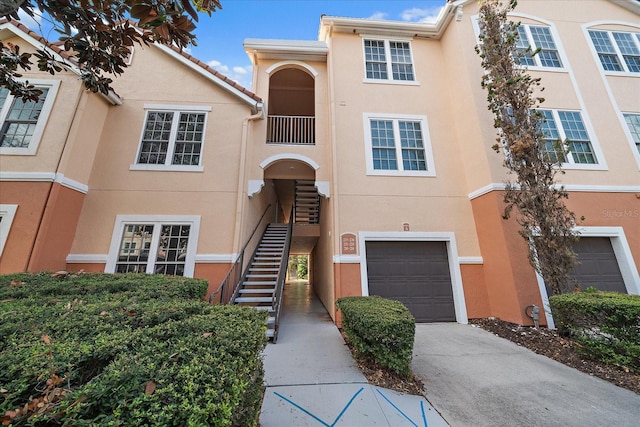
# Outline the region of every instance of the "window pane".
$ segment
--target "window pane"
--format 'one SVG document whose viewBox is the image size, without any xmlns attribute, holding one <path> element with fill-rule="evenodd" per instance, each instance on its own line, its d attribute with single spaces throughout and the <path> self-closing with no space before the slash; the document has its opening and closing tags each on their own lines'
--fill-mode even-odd
<svg viewBox="0 0 640 427">
<path fill-rule="evenodd" d="M 597 31 L 589 30 L 590 35 L 604 69 L 608 71 L 622 71 L 622 67 L 617 57 L 615 50 L 607 32 L 603 31 Z"/>
<path fill-rule="evenodd" d="M 200 113 L 181 113 L 180 116 L 173 160 L 173 165 L 198 165 L 200 161 L 200 156 L 201 146 L 204 129 L 204 123 L 205 115 Z"/>
<path fill-rule="evenodd" d="M 542 50 L 538 53 L 541 63 L 541 65 L 545 67 L 562 67 L 562 66 L 556 46 L 554 42 L 549 28 L 545 27 L 531 26 L 530 29 L 535 46 Z"/>
<path fill-rule="evenodd" d="M 364 40 L 365 49 L 366 77 L 372 79 L 388 79 L 384 41 L 378 40 Z"/>
<path fill-rule="evenodd" d="M 153 225 L 135 224 L 127 224 L 124 228 L 117 260 L 116 264 L 115 273 L 135 272 L 142 273 L 146 272 L 148 257 L 148 252 L 141 251 L 140 248 L 149 247 L 153 232 Z"/>
<path fill-rule="evenodd" d="M 166 159 L 174 112 L 160 112 L 148 111 L 147 118 L 145 125 L 138 162 L 142 164 L 164 164 Z"/>
<path fill-rule="evenodd" d="M 521 25 L 517 27 L 518 37 L 516 41 L 516 49 L 517 53 L 516 60 L 520 65 L 531 66 L 536 65 L 530 51 L 529 50 L 530 46 L 524 26 Z"/>
<path fill-rule="evenodd" d="M 625 33 L 613 32 L 612 34 L 623 56 L 623 58 L 630 72 L 640 72 L 640 51 L 636 45 L 632 33 Z"/>
<path fill-rule="evenodd" d="M 633 140 L 639 153 L 640 153 L 640 114 L 624 114 L 625 119 Z"/>
<path fill-rule="evenodd" d="M 156 261 L 154 269 L 156 274 L 184 275 L 184 269 L 186 258 L 188 242 L 190 230 L 190 225 L 162 225 L 159 247 L 157 253 Z"/>
<path fill-rule="evenodd" d="M 0 88 L 0 109 L 2 108 L 9 94 L 9 90 L 5 88 Z"/>
<path fill-rule="evenodd" d="M 390 47 L 392 67 L 393 77 L 394 80 L 410 81 L 414 80 L 412 65 L 411 54 L 408 42 L 390 42 Z"/>
<path fill-rule="evenodd" d="M 543 157 L 548 161 L 554 163 L 562 163 L 566 161 L 563 151 L 562 143 L 559 132 L 551 111 L 547 110 L 539 110 L 538 112 L 544 117 L 540 124 L 542 132 L 544 136 Z"/>
<path fill-rule="evenodd" d="M 374 169 L 387 170 L 397 170 L 397 163 L 393 130 L 393 122 L 389 120 L 371 120 L 372 148 L 373 165 Z"/>
<path fill-rule="evenodd" d="M 423 140 L 420 122 L 399 122 L 399 128 L 402 151 L 403 165 L 404 170 L 426 170 L 426 164 Z"/>
<path fill-rule="evenodd" d="M 0 137 L 0 147 L 7 147 L 28 148 L 33 135 L 48 92 L 48 88 L 41 88 L 42 92 L 38 102 L 30 101 L 25 102 L 21 99 L 17 98 L 14 99 L 3 125 Z M 6 99 L 9 93 L 5 93 L 3 103 Z"/>
<path fill-rule="evenodd" d="M 589 164 L 593 164 L 597 163 L 590 142 L 588 134 L 581 118 L 580 112 L 559 111 L 558 114 L 567 138 L 570 153 L 575 163 Z"/>
</svg>

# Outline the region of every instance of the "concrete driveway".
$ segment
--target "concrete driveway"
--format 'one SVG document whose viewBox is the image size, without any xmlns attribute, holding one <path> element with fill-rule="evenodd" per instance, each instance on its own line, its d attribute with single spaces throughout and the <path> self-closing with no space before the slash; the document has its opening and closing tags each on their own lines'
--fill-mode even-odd
<svg viewBox="0 0 640 427">
<path fill-rule="evenodd" d="M 454 427 L 505 426 L 640 426 L 640 395 L 583 373 L 528 350 L 476 327 L 452 323 L 417 324 L 412 367 L 415 373 L 424 379 L 427 399 L 449 424 Z"/>
</svg>

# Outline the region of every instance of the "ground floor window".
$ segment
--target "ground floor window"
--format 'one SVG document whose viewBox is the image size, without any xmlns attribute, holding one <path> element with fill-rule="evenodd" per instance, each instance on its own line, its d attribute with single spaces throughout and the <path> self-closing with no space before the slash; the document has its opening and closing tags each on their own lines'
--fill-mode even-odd
<svg viewBox="0 0 640 427">
<path fill-rule="evenodd" d="M 193 274 L 197 235 L 199 226 L 199 218 L 193 217 L 161 217 L 154 221 L 138 216 L 119 216 L 116 222 L 107 269 L 108 272 L 121 273 L 136 272 L 141 273 L 174 275 L 191 277 Z"/>
<path fill-rule="evenodd" d="M 2 255 L 5 244 L 8 238 L 9 233 L 18 205 L 0 204 L 0 256 Z"/>
</svg>

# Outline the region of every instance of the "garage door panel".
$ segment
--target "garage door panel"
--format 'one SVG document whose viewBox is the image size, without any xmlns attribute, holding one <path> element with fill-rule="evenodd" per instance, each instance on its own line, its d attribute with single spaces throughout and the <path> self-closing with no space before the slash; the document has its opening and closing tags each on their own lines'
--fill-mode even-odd
<svg viewBox="0 0 640 427">
<path fill-rule="evenodd" d="M 626 287 L 609 237 L 582 237 L 579 241 L 574 244 L 574 250 L 577 255 L 577 263 L 571 277 L 579 283 L 582 289 L 592 286 L 600 290 L 627 293 Z"/>
<path fill-rule="evenodd" d="M 418 322 L 455 321 L 455 311 L 446 244 L 445 242 L 366 242 L 369 294 L 397 300 L 405 304 Z"/>
</svg>

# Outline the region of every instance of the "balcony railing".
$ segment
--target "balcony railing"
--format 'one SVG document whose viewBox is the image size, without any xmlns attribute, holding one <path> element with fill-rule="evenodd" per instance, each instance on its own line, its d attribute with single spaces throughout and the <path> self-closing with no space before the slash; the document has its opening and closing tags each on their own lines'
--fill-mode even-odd
<svg viewBox="0 0 640 427">
<path fill-rule="evenodd" d="M 315 117 L 311 116 L 288 116 L 268 115 L 267 143 L 272 144 L 286 144 L 315 145 Z"/>
</svg>

